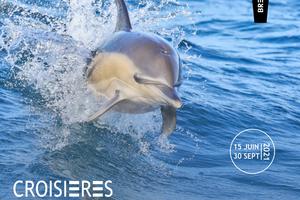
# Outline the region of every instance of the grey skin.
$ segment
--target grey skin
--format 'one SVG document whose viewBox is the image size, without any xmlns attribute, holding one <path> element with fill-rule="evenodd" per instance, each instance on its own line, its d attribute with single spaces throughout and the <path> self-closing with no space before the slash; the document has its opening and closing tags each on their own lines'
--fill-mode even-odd
<svg viewBox="0 0 300 200">
<path fill-rule="evenodd" d="M 102 44 L 94 54 L 94 56 L 88 68 L 88 75 L 87 73 L 88 84 L 97 94 L 106 96 L 108 100 L 99 110 L 99 111 L 90 117 L 89 122 L 96 119 L 111 109 L 118 112 L 131 113 L 146 113 L 160 108 L 163 120 L 162 131 L 162 136 L 168 136 L 173 132 L 176 126 L 176 109 L 180 108 L 182 104 L 180 99 L 177 94 L 175 88 L 181 84 L 181 62 L 177 51 L 164 39 L 157 35 L 132 31 L 130 20 L 124 0 L 115 0 L 118 11 L 117 24 L 114 32 L 110 38 Z"/>
</svg>

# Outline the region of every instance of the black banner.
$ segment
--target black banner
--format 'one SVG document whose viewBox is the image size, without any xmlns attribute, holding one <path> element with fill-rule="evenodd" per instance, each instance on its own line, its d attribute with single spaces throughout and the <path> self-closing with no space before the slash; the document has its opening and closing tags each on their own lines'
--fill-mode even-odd
<svg viewBox="0 0 300 200">
<path fill-rule="evenodd" d="M 254 21 L 256 23 L 267 23 L 268 9 L 269 0 L 252 0 L 253 5 L 253 9 Z"/>
</svg>

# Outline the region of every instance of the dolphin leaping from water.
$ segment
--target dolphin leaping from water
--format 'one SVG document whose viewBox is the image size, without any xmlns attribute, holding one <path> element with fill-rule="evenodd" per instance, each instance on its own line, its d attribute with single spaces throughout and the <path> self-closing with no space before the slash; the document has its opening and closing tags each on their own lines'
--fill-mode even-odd
<svg viewBox="0 0 300 200">
<path fill-rule="evenodd" d="M 181 62 L 177 51 L 164 39 L 157 35 L 132 31 L 132 28 L 127 8 L 124 0 L 115 0 L 118 11 L 117 22 L 115 31 L 111 37 L 100 46 L 95 52 L 92 60 L 88 67 L 87 76 L 88 85 L 97 93 L 103 95 L 108 99 L 101 107 L 98 112 L 91 116 L 88 120 L 93 121 L 111 109 L 118 112 L 131 113 L 145 113 L 160 108 L 163 120 L 162 131 L 163 136 L 167 136 L 171 134 L 176 126 L 176 110 L 182 106 L 182 103 L 176 92 L 175 88 L 181 84 Z"/>
</svg>

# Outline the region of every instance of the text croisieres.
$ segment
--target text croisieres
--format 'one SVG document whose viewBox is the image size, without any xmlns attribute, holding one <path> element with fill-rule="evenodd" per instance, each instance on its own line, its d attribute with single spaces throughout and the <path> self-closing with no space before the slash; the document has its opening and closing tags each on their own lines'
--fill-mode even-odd
<svg viewBox="0 0 300 200">
<path fill-rule="evenodd" d="M 103 181 L 89 181 L 85 180 L 79 181 L 68 181 L 54 180 L 56 181 L 51 180 L 47 182 L 42 180 L 35 182 L 30 180 L 22 181 L 24 180 L 19 180 L 14 183 L 13 188 L 13 192 L 15 196 L 19 198 L 22 197 L 36 197 L 40 198 L 47 197 L 106 197 L 110 197 L 113 195 L 113 191 L 110 185 L 112 182 L 111 180 Z"/>
</svg>

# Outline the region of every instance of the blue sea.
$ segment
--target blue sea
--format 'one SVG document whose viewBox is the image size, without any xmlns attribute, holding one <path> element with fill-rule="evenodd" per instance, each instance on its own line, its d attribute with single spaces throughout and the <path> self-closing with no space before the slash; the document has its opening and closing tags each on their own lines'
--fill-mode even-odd
<svg viewBox="0 0 300 200">
<path fill-rule="evenodd" d="M 13 192 L 13 184 L 18 180 L 112 180 L 113 199 L 180 200 L 233 199 L 251 200 L 256 199 L 300 199 L 300 0 L 270 0 L 268 23 L 256 25 L 253 21 L 252 1 L 194 0 L 127 0 L 134 31 L 154 32 L 165 38 L 177 48 L 183 61 L 183 83 L 179 89 L 179 94 L 183 101 L 183 107 L 177 111 L 177 128 L 164 144 L 158 142 L 161 125 L 160 111 L 138 115 L 109 112 L 95 123 L 80 123 L 99 108 L 99 101 L 87 88 L 83 74 L 90 51 L 96 49 L 113 31 L 116 18 L 116 9 L 112 1 L 96 0 L 0 0 L 0 200 L 17 199 Z M 263 130 L 272 138 L 276 147 L 276 155 L 272 164 L 265 172 L 252 175 L 241 172 L 232 163 L 229 150 L 232 140 L 240 132 L 249 128 Z"/>
</svg>

